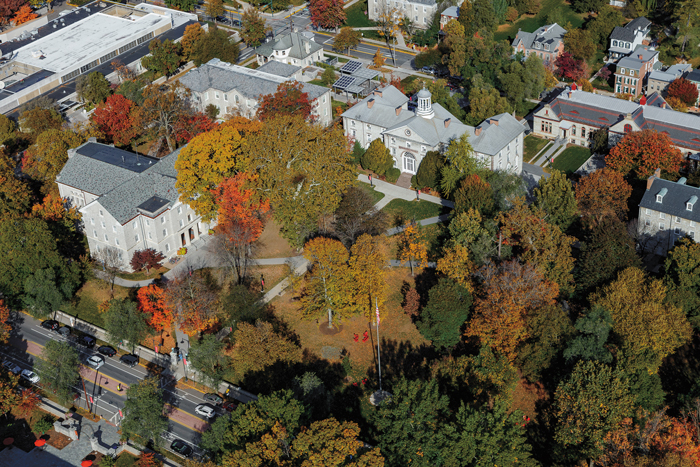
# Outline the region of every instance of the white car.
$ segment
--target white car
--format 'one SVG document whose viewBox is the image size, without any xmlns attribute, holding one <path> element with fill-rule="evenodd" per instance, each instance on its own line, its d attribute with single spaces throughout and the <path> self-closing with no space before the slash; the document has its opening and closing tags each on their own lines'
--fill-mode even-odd
<svg viewBox="0 0 700 467">
<path fill-rule="evenodd" d="M 96 370 L 100 368 L 100 367 L 104 365 L 104 359 L 102 356 L 98 355 L 91 355 L 87 360 L 88 365 L 94 369 Z"/>
<path fill-rule="evenodd" d="M 195 411 L 197 414 L 210 419 L 214 417 L 215 415 L 215 408 L 209 404 L 200 404 L 196 406 Z"/>
<path fill-rule="evenodd" d="M 39 382 L 40 378 L 37 374 L 30 370 L 23 370 L 22 369 L 20 377 L 33 384 L 35 384 Z"/>
<path fill-rule="evenodd" d="M 7 360 L 2 363 L 2 366 L 8 371 L 9 371 L 15 375 L 17 375 L 21 372 L 21 368 L 19 366 L 8 360 Z"/>
</svg>

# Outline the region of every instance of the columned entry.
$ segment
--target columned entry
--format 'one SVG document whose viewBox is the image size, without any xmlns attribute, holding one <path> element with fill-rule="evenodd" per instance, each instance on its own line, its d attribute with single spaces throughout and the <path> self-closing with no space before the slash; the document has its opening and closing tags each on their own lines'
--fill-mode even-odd
<svg viewBox="0 0 700 467">
<path fill-rule="evenodd" d="M 416 161 L 413 155 L 405 151 L 402 156 L 402 171 L 414 174 L 416 173 Z"/>
</svg>

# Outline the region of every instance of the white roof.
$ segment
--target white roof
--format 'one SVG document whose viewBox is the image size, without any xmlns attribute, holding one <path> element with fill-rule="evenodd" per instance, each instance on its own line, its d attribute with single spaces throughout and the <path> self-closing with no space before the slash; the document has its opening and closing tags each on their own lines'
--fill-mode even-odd
<svg viewBox="0 0 700 467">
<path fill-rule="evenodd" d="M 83 65 L 86 59 L 97 59 L 118 47 L 137 39 L 159 27 L 172 24 L 170 17 L 151 13 L 141 17 L 134 15 L 127 19 L 100 13 L 96 13 L 78 22 L 62 28 L 57 28 L 56 32 L 35 41 L 19 49 L 15 58 L 17 62 L 58 73 L 64 70 L 70 70 L 79 65 Z M 43 58 L 38 57 L 32 52 L 42 51 Z"/>
</svg>

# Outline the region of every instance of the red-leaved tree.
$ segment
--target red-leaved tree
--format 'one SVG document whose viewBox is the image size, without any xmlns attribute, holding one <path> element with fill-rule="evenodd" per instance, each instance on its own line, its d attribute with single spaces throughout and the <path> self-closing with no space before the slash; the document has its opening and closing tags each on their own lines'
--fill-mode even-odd
<svg viewBox="0 0 700 467">
<path fill-rule="evenodd" d="M 638 178 L 646 178 L 652 175 L 657 167 L 668 173 L 677 173 L 680 168 L 683 158 L 681 151 L 675 147 L 667 134 L 658 132 L 655 130 L 647 129 L 645 130 L 626 134 L 622 140 L 614 147 L 610 151 L 605 159 L 607 167 L 621 173 L 626 176 L 631 173 Z"/>
<path fill-rule="evenodd" d="M 311 14 L 311 21 L 316 27 L 320 27 L 328 29 L 333 29 L 337 28 L 344 23 L 347 17 L 344 8 L 344 0 L 311 0 L 309 3 L 309 10 Z"/>
<path fill-rule="evenodd" d="M 313 122 L 316 118 L 311 115 L 312 107 L 308 93 L 303 92 L 303 84 L 299 82 L 283 82 L 278 87 L 274 94 L 264 95 L 261 100 L 258 112 L 258 116 L 262 121 L 272 118 L 281 114 L 292 115 L 300 115 L 305 119 Z"/>
<path fill-rule="evenodd" d="M 37 391 L 33 388 L 26 388 L 21 391 L 19 400 L 17 404 L 17 411 L 20 416 L 25 416 L 30 414 L 39 407 L 41 402 L 41 398 Z"/>
<path fill-rule="evenodd" d="M 137 293 L 137 298 L 139 309 L 144 313 L 149 315 L 148 325 L 159 332 L 171 328 L 173 321 L 173 315 L 172 311 L 168 306 L 165 297 L 165 291 L 154 284 L 151 284 L 146 287 L 140 288 Z"/>
<path fill-rule="evenodd" d="M 587 67 L 584 61 L 575 59 L 569 52 L 564 52 L 559 55 L 555 61 L 556 71 L 558 76 L 570 79 L 574 81 L 587 77 Z"/>
<path fill-rule="evenodd" d="M 129 144 L 138 136 L 141 131 L 141 113 L 139 107 L 132 101 L 119 94 L 113 94 L 107 98 L 105 102 L 97 107 L 92 115 L 92 119 L 99 129 L 106 137 L 117 145 L 121 146 L 125 146 Z"/>
<path fill-rule="evenodd" d="M 688 80 L 682 77 L 676 79 L 672 82 L 670 84 L 668 88 L 668 98 L 678 98 L 687 106 L 694 106 L 698 98 L 698 90 L 695 84 Z"/>
<path fill-rule="evenodd" d="M 208 116 L 201 112 L 197 112 L 190 115 L 183 114 L 174 125 L 174 132 L 176 140 L 180 143 L 188 143 L 191 139 L 200 134 L 212 130 L 219 125 L 208 117 Z"/>
<path fill-rule="evenodd" d="M 152 248 L 147 248 L 149 249 L 137 250 L 134 254 L 130 263 L 132 268 L 136 271 L 140 271 L 145 269 L 148 275 L 151 268 L 152 269 L 160 267 L 162 262 L 166 257 L 161 253 Z"/>
</svg>

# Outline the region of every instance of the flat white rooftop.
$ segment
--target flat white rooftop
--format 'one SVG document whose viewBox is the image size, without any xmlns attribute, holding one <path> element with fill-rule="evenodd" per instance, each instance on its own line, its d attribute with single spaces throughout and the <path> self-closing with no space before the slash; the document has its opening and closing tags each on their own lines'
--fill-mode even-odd
<svg viewBox="0 0 700 467">
<path fill-rule="evenodd" d="M 75 23 L 64 27 L 57 27 L 56 32 L 33 42 L 17 50 L 15 61 L 58 73 L 67 70 L 72 70 L 78 65 L 83 65 L 87 59 L 96 59 L 129 42 L 134 41 L 146 34 L 162 26 L 171 24 L 170 17 L 151 13 L 139 18 L 135 16 L 128 19 L 97 13 Z"/>
</svg>

